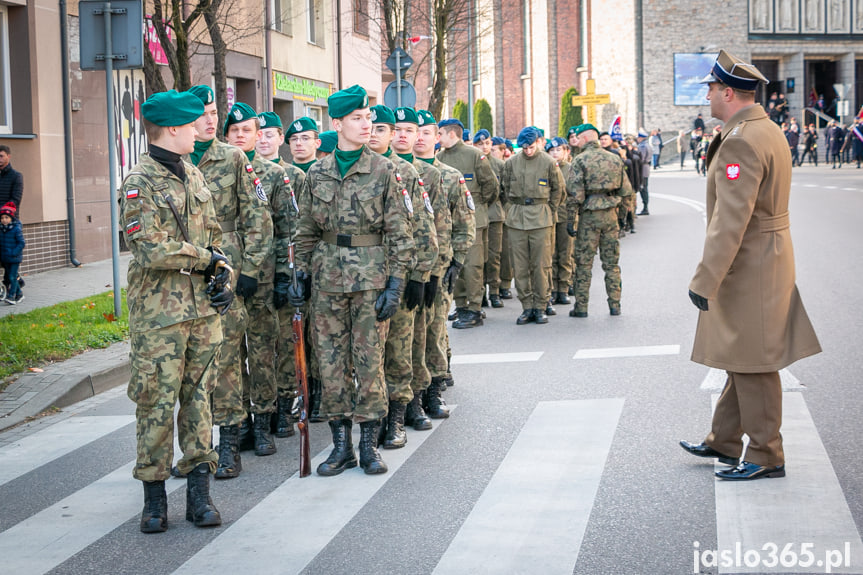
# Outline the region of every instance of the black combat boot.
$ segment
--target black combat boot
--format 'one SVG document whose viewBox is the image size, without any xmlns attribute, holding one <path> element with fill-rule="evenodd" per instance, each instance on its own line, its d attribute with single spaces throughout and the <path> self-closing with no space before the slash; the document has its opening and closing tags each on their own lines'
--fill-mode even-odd
<svg viewBox="0 0 863 575">
<path fill-rule="evenodd" d="M 145 500 L 140 522 L 140 531 L 144 533 L 156 533 L 166 531 L 168 527 L 167 518 L 167 496 L 165 486 L 165 481 L 143 481 Z"/>
<path fill-rule="evenodd" d="M 493 308 L 500 308 L 505 307 L 499 294 L 495 293 L 491 293 L 489 296 L 490 303 Z"/>
<path fill-rule="evenodd" d="M 540 309 L 534 309 L 534 321 L 538 324 L 547 324 L 549 320 L 548 321 L 547 313 L 545 313 Z"/>
<path fill-rule="evenodd" d="M 186 520 L 192 522 L 198 527 L 218 526 L 222 524 L 220 513 L 215 507 L 210 496 L 210 480 L 209 463 L 204 462 L 197 465 L 189 474 L 187 479 L 186 502 Z"/>
<path fill-rule="evenodd" d="M 360 459 L 360 465 L 366 474 L 379 474 L 386 473 L 388 469 L 381 457 L 377 447 L 377 438 L 379 421 L 360 422 L 361 436 L 359 447 Z"/>
<path fill-rule="evenodd" d="M 500 289 L 499 287 L 499 294 L 501 299 L 512 299 L 512 294 L 510 288 L 501 287 Z"/>
<path fill-rule="evenodd" d="M 269 430 L 271 414 L 260 414 L 254 416 L 253 431 L 255 445 L 254 450 L 256 456 L 268 456 L 276 453 L 277 449 L 274 439 Z"/>
<path fill-rule="evenodd" d="M 431 420 L 424 411 L 421 404 L 421 392 L 415 392 L 413 399 L 406 405 L 405 420 L 405 425 L 411 425 L 416 430 L 428 430 L 433 428 Z"/>
<path fill-rule="evenodd" d="M 483 325 L 483 320 L 481 312 L 464 309 L 457 320 L 453 322 L 452 327 L 458 329 L 464 329 L 471 328 Z"/>
<path fill-rule="evenodd" d="M 239 426 L 239 447 L 240 451 L 247 451 L 255 449 L 255 444 L 254 435 L 252 429 L 252 415 L 247 413 L 245 417 Z"/>
<path fill-rule="evenodd" d="M 556 310 L 552 307 L 553 301 L 551 300 L 550 299 L 547 303 L 545 311 L 545 315 L 549 316 L 553 316 L 556 315 Z M 540 323 L 542 322 L 537 322 Z"/>
<path fill-rule="evenodd" d="M 565 291 L 557 292 L 554 303 L 564 305 L 568 305 L 572 302 Z"/>
<path fill-rule="evenodd" d="M 444 378 L 440 377 L 433 377 L 424 395 L 426 399 L 423 406 L 426 406 L 428 416 L 433 419 L 443 419 L 449 417 L 449 410 L 441 396 L 446 386 Z"/>
<path fill-rule="evenodd" d="M 614 316 L 618 316 L 621 315 L 621 308 L 620 303 L 609 303 L 609 305 L 610 315 Z"/>
<path fill-rule="evenodd" d="M 517 325 L 524 325 L 532 322 L 535 320 L 534 311 L 533 309 L 525 309 L 522 313 L 516 320 Z"/>
<path fill-rule="evenodd" d="M 404 424 L 406 405 L 396 401 L 390 401 L 388 413 L 386 420 L 386 432 L 382 445 L 384 449 L 396 449 L 406 446 L 407 440 Z"/>
<path fill-rule="evenodd" d="M 270 430 L 276 437 L 281 438 L 291 437 L 295 434 L 292 417 L 292 409 L 294 401 L 293 397 L 286 396 L 277 398 L 277 410 L 271 415 L 271 426 Z"/>
<path fill-rule="evenodd" d="M 452 312 L 451 311 L 447 317 L 448 322 L 449 321 L 453 321 L 458 319 L 466 308 L 456 307 Z"/>
<path fill-rule="evenodd" d="M 219 431 L 220 436 L 219 441 L 218 452 L 219 456 L 218 465 L 215 475 L 215 479 L 225 479 L 238 477 L 242 469 L 241 458 L 239 450 L 239 426 L 236 425 L 232 426 L 220 426 Z"/>
<path fill-rule="evenodd" d="M 310 412 L 308 415 L 309 422 L 322 422 L 327 420 L 320 412 L 322 397 L 322 384 L 320 379 L 310 377 L 308 380 L 308 384 L 310 393 Z"/>
<path fill-rule="evenodd" d="M 332 434 L 334 447 L 328 458 L 318 466 L 317 473 L 322 476 L 332 476 L 340 474 L 347 469 L 356 467 L 358 463 L 353 449 L 351 433 L 351 428 L 352 422 L 348 419 L 329 420 L 329 424 Z"/>
</svg>

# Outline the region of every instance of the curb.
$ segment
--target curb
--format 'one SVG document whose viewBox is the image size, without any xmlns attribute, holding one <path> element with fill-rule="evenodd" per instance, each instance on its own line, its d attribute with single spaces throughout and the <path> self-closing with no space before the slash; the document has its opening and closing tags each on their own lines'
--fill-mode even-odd
<svg viewBox="0 0 863 575">
<path fill-rule="evenodd" d="M 0 394 L 0 431 L 10 428 L 54 406 L 63 408 L 127 382 L 130 376 L 129 342 L 120 342 L 103 349 L 91 350 L 64 361 L 46 367 L 42 373 L 26 373 Z"/>
</svg>

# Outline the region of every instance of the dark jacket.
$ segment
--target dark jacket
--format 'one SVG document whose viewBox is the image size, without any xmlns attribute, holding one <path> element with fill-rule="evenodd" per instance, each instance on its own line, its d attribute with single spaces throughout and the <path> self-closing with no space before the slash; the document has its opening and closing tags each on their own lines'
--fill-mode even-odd
<svg viewBox="0 0 863 575">
<path fill-rule="evenodd" d="M 21 263 L 24 248 L 26 244 L 23 233 L 21 224 L 19 220 L 13 219 L 11 223 L 7 225 L 0 224 L 0 261 L 5 264 L 8 263 Z"/>
<path fill-rule="evenodd" d="M 799 134 L 793 130 L 789 130 L 784 134 L 787 140 L 790 148 L 794 149 L 798 147 L 799 141 Z"/>
<path fill-rule="evenodd" d="M 16 209 L 20 211 L 20 205 L 23 193 L 23 177 L 21 173 L 13 169 L 10 162 L 4 169 L 0 170 L 0 207 L 10 201 L 14 202 Z"/>
</svg>

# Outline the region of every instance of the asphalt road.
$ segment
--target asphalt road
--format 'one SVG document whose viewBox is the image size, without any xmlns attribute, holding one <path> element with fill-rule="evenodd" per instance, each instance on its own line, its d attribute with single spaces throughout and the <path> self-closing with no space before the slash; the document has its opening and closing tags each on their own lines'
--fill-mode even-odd
<svg viewBox="0 0 863 575">
<path fill-rule="evenodd" d="M 184 520 L 184 481 L 169 481 L 170 531 L 149 537 L 138 532 L 142 488 L 130 477 L 135 451 L 133 407 L 121 388 L 65 410 L 75 415 L 65 420 L 46 418 L 26 438 L 0 449 L 0 573 L 202 573 L 217 569 L 232 573 L 573 573 L 577 575 L 711 573 L 863 573 L 863 483 L 860 368 L 861 364 L 859 286 L 863 256 L 857 219 L 863 211 L 863 170 L 802 167 L 795 169 L 790 210 L 800 292 L 825 352 L 792 365 L 785 374 L 787 477 L 744 484 L 723 483 L 713 478 L 714 464 L 687 456 L 677 445 L 678 439 L 701 440 L 709 429 L 712 389 L 708 368 L 689 361 L 697 314 L 687 297 L 687 286 L 701 253 L 704 234 L 704 178 L 667 166 L 650 176 L 651 216 L 637 219 L 637 233 L 621 240 L 622 316 L 609 317 L 597 258 L 588 319 L 572 319 L 562 307 L 546 326 L 517 326 L 518 300 L 508 300 L 504 309 L 490 309 L 483 328 L 451 332 L 456 384 L 444 395 L 454 412 L 430 432 L 410 431 L 408 448 L 383 454 L 392 471 L 369 478 L 356 469 L 334 478 L 297 478 L 299 439 L 278 440 L 279 453 L 267 458 L 244 452 L 242 476 L 213 484 L 213 498 L 225 521 L 219 529 L 196 529 Z M 327 454 L 330 438 L 325 423 L 312 426 L 312 454 Z"/>
</svg>

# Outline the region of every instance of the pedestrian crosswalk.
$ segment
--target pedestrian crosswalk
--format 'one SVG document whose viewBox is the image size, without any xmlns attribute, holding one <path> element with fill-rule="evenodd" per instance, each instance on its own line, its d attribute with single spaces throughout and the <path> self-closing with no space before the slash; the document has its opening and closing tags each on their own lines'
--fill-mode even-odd
<svg viewBox="0 0 863 575">
<path fill-rule="evenodd" d="M 331 479 L 315 475 L 300 480 L 295 469 L 247 505 L 229 501 L 227 497 L 247 498 L 257 484 L 254 474 L 279 467 L 297 445 L 297 437 L 283 441 L 276 457 L 254 458 L 239 479 L 215 483 L 215 500 L 225 508 L 222 527 L 208 530 L 195 529 L 182 522 L 183 498 L 177 492 L 170 496 L 171 529 L 164 535 L 142 535 L 136 528 L 143 498 L 140 483 L 131 478 L 133 460 L 107 469 L 97 480 L 42 504 L 37 493 L 0 491 L 0 495 L 31 498 L 31 514 L 0 532 L 0 572 L 15 574 L 65 573 L 94 572 L 187 574 L 208 573 L 223 565 L 238 573 L 305 573 L 334 550 L 333 541 L 347 538 L 385 555 L 391 534 L 383 526 L 375 532 L 349 532 L 357 517 L 408 505 L 415 485 L 440 484 L 435 468 L 416 469 L 442 456 L 447 446 L 458 448 L 475 424 L 469 406 L 453 407 L 452 418 L 436 422 L 433 431 L 409 431 L 407 447 L 383 453 L 389 473 L 367 477 L 358 467 Z M 438 544 L 423 550 L 424 563 L 401 571 L 439 574 L 480 573 L 590 573 L 578 566 L 581 552 L 593 520 L 608 522 L 614 506 L 595 506 L 606 482 L 629 481 L 612 456 L 619 441 L 634 441 L 630 431 L 619 437 L 627 417 L 637 406 L 624 397 L 540 400 L 522 412 L 509 414 L 517 423 L 497 462 L 480 478 L 475 494 L 465 501 L 447 484 L 449 501 L 442 501 L 452 529 L 439 533 L 422 533 L 421 537 Z M 740 484 L 710 480 L 703 495 L 715 499 L 715 510 L 693 518 L 716 537 L 706 540 L 680 542 L 679 563 L 667 572 L 738 573 L 781 573 L 816 572 L 863 573 L 863 545 L 850 509 L 802 393 L 785 393 L 784 439 L 789 468 L 788 477 Z M 85 413 L 49 426 L 0 450 L 0 488 L 18 484 L 27 473 L 55 474 L 60 478 L 74 471 L 66 456 L 87 443 L 96 445 L 119 432 L 134 436 L 131 413 L 92 416 Z M 167 556 L 144 567 L 124 563 L 125 557 L 151 553 L 155 549 Z M 373 565 L 346 562 L 344 573 L 377 573 Z M 326 457 L 331 447 L 318 441 L 313 466 Z M 644 526 L 621 525 L 619 536 L 625 538 Z M 169 480 L 166 486 L 170 494 L 186 486 L 183 480 Z M 628 565 L 651 548 L 634 545 Z M 633 485 L 630 504 L 639 502 L 638 489 Z M 722 550 L 733 565 L 722 567 Z M 319 440 L 326 426 L 312 428 Z M 672 501 L 649 503 L 659 510 Z M 771 563 L 772 544 L 777 546 L 775 565 Z M 653 464 L 646 448 L 644 466 Z M 754 561 L 753 548 L 760 551 L 757 566 Z M 812 565 L 803 567 L 812 551 Z M 797 562 L 789 567 L 792 550 Z M 227 509 L 243 509 L 233 516 Z"/>
</svg>

